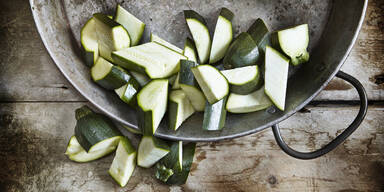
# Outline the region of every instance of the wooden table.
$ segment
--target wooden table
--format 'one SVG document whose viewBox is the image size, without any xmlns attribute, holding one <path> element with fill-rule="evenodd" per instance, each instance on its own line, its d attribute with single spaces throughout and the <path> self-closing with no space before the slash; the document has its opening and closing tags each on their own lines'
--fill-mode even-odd
<svg viewBox="0 0 384 192">
<path fill-rule="evenodd" d="M 366 88 L 370 101 L 369 111 L 365 120 L 358 130 L 345 142 L 334 151 L 323 157 L 311 161 L 296 160 L 283 153 L 276 144 L 270 128 L 260 133 L 236 139 L 212 143 L 199 143 L 197 149 L 191 173 L 187 183 L 181 186 L 166 186 L 155 180 L 151 169 L 136 168 L 133 176 L 125 188 L 120 188 L 107 173 L 113 155 L 91 163 L 81 164 L 70 161 L 64 154 L 67 142 L 73 131 L 75 123 L 74 110 L 88 102 L 75 91 L 58 70 L 50 58 L 43 45 L 35 28 L 28 2 L 24 0 L 0 1 L 0 162 L 0 191 L 180 191 L 384 191 L 384 185 L 384 81 L 384 1 L 376 0 L 370 1 L 366 18 L 357 42 L 342 70 L 358 78 Z M 316 98 L 316 102 L 282 123 L 282 131 L 287 142 L 297 150 L 313 150 L 322 146 L 343 130 L 353 119 L 357 113 L 357 93 L 350 85 L 335 78 L 326 89 Z"/>
</svg>

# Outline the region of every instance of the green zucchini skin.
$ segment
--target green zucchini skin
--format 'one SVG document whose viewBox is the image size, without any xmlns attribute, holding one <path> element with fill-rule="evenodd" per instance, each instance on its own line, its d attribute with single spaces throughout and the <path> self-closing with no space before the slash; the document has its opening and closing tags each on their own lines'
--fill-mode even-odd
<svg viewBox="0 0 384 192">
<path fill-rule="evenodd" d="M 134 71 L 139 73 L 146 74 L 146 70 L 145 67 L 140 66 L 136 63 L 126 59 L 123 57 L 113 52 L 112 51 L 111 55 L 114 62 L 115 63 L 120 66 L 131 71 Z"/>
<path fill-rule="evenodd" d="M 197 83 L 193 74 L 191 70 L 192 67 L 194 67 L 198 66 L 198 64 L 192 61 L 188 60 L 181 60 L 180 63 L 180 69 L 179 84 L 191 85 L 192 86 L 197 86 Z"/>
<path fill-rule="evenodd" d="M 139 84 L 136 80 L 137 79 L 132 78 L 126 83 L 128 84 L 122 86 L 126 86 L 125 89 L 120 97 L 121 100 L 130 105 L 130 106 L 135 108 L 137 105 L 137 100 L 136 96 L 140 89 L 140 85 Z"/>
<path fill-rule="evenodd" d="M 257 45 L 249 34 L 245 32 L 242 32 L 242 33 L 238 35 L 234 41 L 230 46 L 228 49 L 223 61 L 224 68 L 229 69 L 254 65 L 258 62 L 260 54 Z"/>
<path fill-rule="evenodd" d="M 207 26 L 207 24 L 205 20 L 201 15 L 196 12 L 192 10 L 185 10 L 183 11 L 184 13 L 185 18 L 189 18 L 198 20 L 201 23 L 206 26 Z"/>
<path fill-rule="evenodd" d="M 183 159 L 182 165 L 182 169 L 183 170 L 174 172 L 174 174 L 168 179 L 166 183 L 170 185 L 180 185 L 185 184 L 185 181 L 186 183 L 190 171 L 194 156 L 195 151 L 196 143 L 189 143 L 183 146 L 183 155 L 182 159 Z"/>
<path fill-rule="evenodd" d="M 137 108 L 138 126 L 141 131 L 142 129 L 143 135 L 150 136 L 154 135 L 153 134 L 153 126 L 152 121 L 153 123 L 153 118 L 152 111 L 144 111 L 139 107 Z"/>
<path fill-rule="evenodd" d="M 120 87 L 126 83 L 131 79 L 131 77 L 126 71 L 121 68 L 117 66 L 113 66 L 110 72 L 103 79 L 97 80 L 96 81 L 97 85 L 98 84 L 104 88 L 110 90 L 115 89 Z"/>
<path fill-rule="evenodd" d="M 167 181 L 174 173 L 183 171 L 182 170 L 182 166 L 181 162 L 179 162 L 180 157 L 179 159 L 180 152 L 179 154 L 180 145 L 182 145 L 182 141 L 176 141 L 171 143 L 170 152 L 156 164 L 156 166 L 155 177 L 160 180 L 164 182 L 168 182 Z"/>
<path fill-rule="evenodd" d="M 230 91 L 233 93 L 244 95 L 254 92 L 256 90 L 257 90 L 262 87 L 263 83 L 263 79 L 261 76 L 259 68 L 257 65 L 255 65 L 256 69 L 256 76 L 251 80 L 244 84 L 239 85 L 237 84 L 232 83 L 228 80 Z M 224 72 L 223 73 L 224 75 Z"/>
<path fill-rule="evenodd" d="M 75 128 L 75 135 L 78 141 L 83 148 L 88 152 L 91 148 L 91 147 L 100 142 L 106 139 L 113 137 L 120 136 L 122 135 L 109 119 L 103 115 L 92 112 L 92 113 L 83 114 L 83 116 L 77 115 L 79 118 L 77 121 Z M 76 114 L 80 114 L 81 107 Z"/>
<path fill-rule="evenodd" d="M 213 104 L 208 103 L 207 101 L 204 112 L 203 127 L 204 130 L 213 131 L 221 130 L 225 125 L 226 118 L 226 114 L 227 112 L 225 107 L 228 96 L 225 96 L 224 98 Z"/>
<path fill-rule="evenodd" d="M 260 54 L 264 55 L 265 54 L 265 50 L 267 45 L 271 46 L 271 40 L 270 33 L 268 28 L 262 19 L 259 18 L 255 20 L 255 21 L 249 28 L 247 31 L 253 39 L 257 46 L 258 46 Z"/>
</svg>

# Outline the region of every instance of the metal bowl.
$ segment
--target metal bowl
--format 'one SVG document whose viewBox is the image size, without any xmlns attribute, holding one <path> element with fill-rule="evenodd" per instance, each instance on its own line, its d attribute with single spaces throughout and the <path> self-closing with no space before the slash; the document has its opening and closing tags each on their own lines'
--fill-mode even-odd
<svg viewBox="0 0 384 192">
<path fill-rule="evenodd" d="M 351 50 L 360 29 L 366 11 L 367 1 L 359 0 L 328 0 L 324 1 L 306 0 L 302 1 L 280 0 L 244 0 L 240 1 L 222 0 L 178 1 L 169 0 L 155 1 L 147 0 L 125 1 L 64 0 L 59 1 L 29 0 L 37 27 L 45 46 L 58 67 L 65 76 L 82 95 L 103 112 L 115 120 L 133 128 L 137 129 L 136 112 L 126 105 L 112 92 L 106 91 L 91 81 L 89 68 L 84 65 L 79 42 L 80 30 L 84 23 L 96 12 L 101 12 L 113 15 L 116 4 L 120 4 L 147 24 L 143 41 L 148 42 L 150 31 L 182 48 L 185 37 L 190 36 L 182 11 L 186 9 L 193 9 L 200 13 L 207 18 L 208 27 L 212 32 L 220 7 L 226 7 L 233 11 L 235 15 L 233 23 L 236 34 L 246 30 L 256 18 L 261 18 L 269 25 L 271 30 L 275 30 L 294 25 L 308 23 L 310 27 L 310 44 L 309 48 L 311 56 L 310 61 L 295 68 L 291 67 L 288 85 L 285 111 L 281 111 L 272 107 L 266 110 L 247 114 L 228 114 L 225 128 L 221 131 L 210 132 L 201 129 L 203 114 L 197 113 L 187 120 L 177 131 L 169 130 L 164 121 L 156 132 L 157 136 L 168 139 L 192 141 L 212 141 L 243 136 L 257 132 L 276 124 L 292 115 L 313 99 L 328 83 L 337 73 Z"/>
</svg>

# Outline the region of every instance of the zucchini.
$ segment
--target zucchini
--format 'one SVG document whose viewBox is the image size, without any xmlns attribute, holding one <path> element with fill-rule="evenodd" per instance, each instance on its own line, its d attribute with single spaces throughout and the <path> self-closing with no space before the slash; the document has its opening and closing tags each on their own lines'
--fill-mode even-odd
<svg viewBox="0 0 384 192">
<path fill-rule="evenodd" d="M 224 56 L 231 42 L 233 37 L 232 24 L 232 20 L 234 16 L 234 15 L 230 10 L 226 8 L 222 8 L 218 17 L 216 25 L 212 43 L 209 62 L 210 64 L 215 63 L 222 59 Z"/>
<path fill-rule="evenodd" d="M 181 90 L 172 90 L 169 96 L 169 125 L 171 130 L 177 130 L 182 123 L 184 121 L 194 113 L 195 111 L 193 107 L 187 97 L 185 93 Z"/>
<path fill-rule="evenodd" d="M 128 182 L 135 168 L 136 164 L 136 151 L 129 141 L 126 137 L 121 137 L 118 147 L 117 147 L 115 156 L 111 165 L 108 172 L 117 183 L 122 187 L 124 187 Z"/>
<path fill-rule="evenodd" d="M 259 18 L 255 20 L 255 21 L 249 28 L 247 31 L 253 39 L 259 49 L 259 52 L 264 54 L 267 45 L 271 45 L 270 35 L 268 27 L 266 25 L 262 19 Z"/>
<path fill-rule="evenodd" d="M 172 75 L 172 76 L 168 78 L 169 83 L 172 87 L 174 85 L 177 79 L 178 74 L 176 74 Z"/>
<path fill-rule="evenodd" d="M 284 111 L 285 106 L 285 102 L 287 83 L 288 78 L 289 60 L 283 55 L 271 47 L 267 46 L 266 48 L 265 61 L 265 92 L 276 106 L 281 110 Z"/>
<path fill-rule="evenodd" d="M 145 135 L 150 135 L 154 134 L 160 123 L 166 111 L 167 106 L 168 86 L 168 80 L 158 79 L 159 80 L 154 80 L 149 83 L 143 88 L 140 91 L 137 96 L 138 108 L 138 125 Z"/>
<path fill-rule="evenodd" d="M 165 156 L 170 152 L 170 148 L 168 144 L 166 142 L 152 136 L 143 136 L 139 144 L 137 160 L 137 164 L 142 167 L 147 168 L 151 167 L 152 166 L 158 161 Z"/>
<path fill-rule="evenodd" d="M 227 97 L 224 97 L 224 98 L 220 100 L 215 103 L 211 104 L 207 102 L 206 106 L 205 106 L 203 122 L 203 128 L 204 130 L 213 131 L 220 130 L 224 127 L 226 119 L 226 111 L 225 107 L 227 99 Z"/>
<path fill-rule="evenodd" d="M 82 48 L 84 49 L 85 53 L 85 59 L 87 66 L 91 67 L 95 64 L 99 56 L 98 43 L 96 32 L 96 27 L 95 20 L 92 16 L 92 18 L 88 20 L 81 30 L 81 36 L 80 34 Z"/>
<path fill-rule="evenodd" d="M 119 96 L 121 100 L 128 104 L 132 107 L 134 107 L 137 105 L 137 101 L 136 96 L 139 91 L 140 87 L 139 83 L 133 78 L 132 78 L 127 82 L 128 83 L 117 89 L 115 89 L 115 93 Z"/>
<path fill-rule="evenodd" d="M 129 131 L 130 133 L 142 135 L 142 131 L 134 128 L 132 128 L 128 126 L 121 124 L 122 126 L 123 127 Z"/>
<path fill-rule="evenodd" d="M 179 71 L 179 67 L 180 59 L 186 59 L 186 57 L 181 54 L 171 50 L 155 42 L 150 42 L 137 46 L 128 48 L 118 51 L 113 52 L 112 56 L 116 64 L 120 65 L 124 68 L 141 73 L 145 73 L 152 79 L 169 77 Z"/>
<path fill-rule="evenodd" d="M 145 74 L 134 71 L 130 71 L 130 74 L 134 77 L 141 87 L 143 87 L 152 80 Z"/>
<path fill-rule="evenodd" d="M 180 171 L 174 171 L 174 174 L 170 177 L 169 178 L 166 183 L 170 185 L 180 185 L 184 184 L 187 180 L 191 167 L 193 160 L 195 151 L 196 143 L 189 143 L 185 145 L 184 144 L 182 151 L 183 151 L 182 160 L 182 170 Z"/>
<path fill-rule="evenodd" d="M 257 65 L 252 65 L 254 66 L 249 66 L 232 69 L 226 70 L 221 71 L 221 72 L 225 77 L 228 81 L 230 87 L 230 91 L 234 93 L 245 95 L 250 93 L 260 88 L 262 84 L 262 79 L 260 76 L 259 70 Z"/>
<path fill-rule="evenodd" d="M 291 60 L 291 64 L 296 65 L 307 62 L 309 59 L 309 52 L 308 54 L 307 49 L 309 42 L 309 31 L 308 26 L 307 24 L 304 24 L 283 30 L 278 31 L 272 34 L 272 42 L 273 46 L 277 48 L 287 55 Z"/>
<path fill-rule="evenodd" d="M 224 58 L 223 63 L 223 64 L 226 69 L 230 69 L 239 67 L 243 67 L 253 65 L 255 65 L 259 58 L 259 53 L 257 45 L 249 34 L 245 32 L 242 32 L 242 33 L 238 35 L 234 41 L 230 46 Z"/>
<path fill-rule="evenodd" d="M 151 42 L 155 42 L 168 48 L 172 50 L 181 54 L 183 54 L 183 50 L 176 46 L 170 43 L 156 35 L 155 36 L 152 32 L 151 34 L 150 39 Z"/>
<path fill-rule="evenodd" d="M 122 134 L 118 130 L 110 120 L 106 117 L 100 114 L 92 112 L 87 106 L 84 106 L 76 110 L 77 122 L 75 128 L 75 134 L 76 138 L 82 147 L 89 153 L 94 151 L 103 150 L 108 150 L 108 148 L 116 148 Z"/>
<path fill-rule="evenodd" d="M 101 86 L 106 89 L 111 90 L 119 88 L 131 80 L 132 78 L 125 70 L 120 67 L 116 66 L 115 66 L 103 58 L 99 57 L 96 63 L 91 69 L 91 76 L 93 80 L 94 81 Z"/>
<path fill-rule="evenodd" d="M 115 151 L 116 147 L 115 143 L 113 143 L 105 148 L 98 150 L 89 152 L 85 151 L 83 147 L 80 145 L 75 136 L 72 136 L 68 144 L 65 154 L 66 155 L 68 156 L 70 160 L 81 163 L 85 162 L 89 162 L 98 159 L 107 155 Z"/>
<path fill-rule="evenodd" d="M 101 56 L 110 61 L 113 62 L 113 60 L 111 56 L 111 52 L 114 51 L 122 49 L 130 46 L 130 38 L 128 33 L 126 29 L 121 25 L 110 18 L 106 15 L 99 13 L 97 13 L 93 15 L 95 19 L 97 39 L 98 39 L 99 52 L 100 56 Z"/>
<path fill-rule="evenodd" d="M 229 87 L 226 78 L 221 74 L 222 73 L 212 66 L 208 65 L 199 65 L 199 66 L 191 68 L 192 71 L 205 96 L 210 104 L 213 104 L 222 99 L 228 94 L 229 90 Z"/>
<path fill-rule="evenodd" d="M 181 88 L 185 93 L 190 101 L 193 107 L 196 111 L 203 111 L 205 107 L 206 100 L 204 95 L 198 87 L 198 85 L 193 74 L 191 70 L 192 67 L 196 67 L 198 64 L 192 61 L 182 60 L 181 61 L 180 66 L 180 70 L 179 74 L 180 76 L 179 83 Z"/>
<path fill-rule="evenodd" d="M 194 42 L 190 38 L 186 38 L 184 46 L 183 54 L 189 59 L 187 60 L 193 61 L 197 63 L 197 57 L 198 57 L 196 52 L 196 48 Z"/>
<path fill-rule="evenodd" d="M 181 88 L 179 82 L 180 77 L 180 73 L 177 73 L 175 80 L 172 86 L 172 89 L 177 90 L 175 89 L 180 89 Z"/>
<path fill-rule="evenodd" d="M 268 97 L 264 92 L 264 88 L 263 88 L 246 95 L 243 95 L 232 93 L 229 95 L 228 100 L 226 105 L 226 109 L 228 112 L 235 113 L 246 113 L 253 112 L 265 109 L 271 106 L 273 104 L 272 103 Z"/>
<path fill-rule="evenodd" d="M 184 10 L 184 13 L 185 19 L 193 38 L 196 46 L 200 62 L 201 64 L 208 62 L 211 46 L 211 39 L 208 28 L 205 21 L 203 17 L 196 12 L 192 10 Z"/>
<path fill-rule="evenodd" d="M 183 148 L 182 141 L 174 141 L 176 142 L 172 142 L 170 150 L 170 152 L 156 164 L 155 177 L 160 180 L 164 182 L 168 182 L 166 181 L 176 172 L 180 172 L 182 171 L 183 155 Z"/>
<path fill-rule="evenodd" d="M 137 45 L 139 43 L 142 36 L 144 32 L 145 26 L 145 24 L 133 15 L 126 10 L 120 5 L 118 4 L 116 8 L 116 11 L 114 19 L 117 23 L 121 24 L 127 31 L 129 35 L 130 39 L 130 45 L 133 46 Z"/>
</svg>

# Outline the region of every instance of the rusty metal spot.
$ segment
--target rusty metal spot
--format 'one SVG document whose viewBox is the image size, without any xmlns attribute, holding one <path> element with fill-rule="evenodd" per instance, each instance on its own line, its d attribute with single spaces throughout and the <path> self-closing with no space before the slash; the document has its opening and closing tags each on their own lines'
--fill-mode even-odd
<svg viewBox="0 0 384 192">
<path fill-rule="evenodd" d="M 333 80 L 329 83 L 325 89 L 326 90 L 347 90 L 352 89 L 352 86 L 344 81 L 345 80 L 335 79 Z"/>
<path fill-rule="evenodd" d="M 277 184 L 277 178 L 275 176 L 271 175 L 268 179 L 269 180 L 267 180 L 269 184 L 273 185 Z"/>
<path fill-rule="evenodd" d="M 372 78 L 374 78 L 374 83 L 378 85 L 383 84 L 384 82 L 384 73 L 382 74 L 376 75 Z"/>
</svg>

